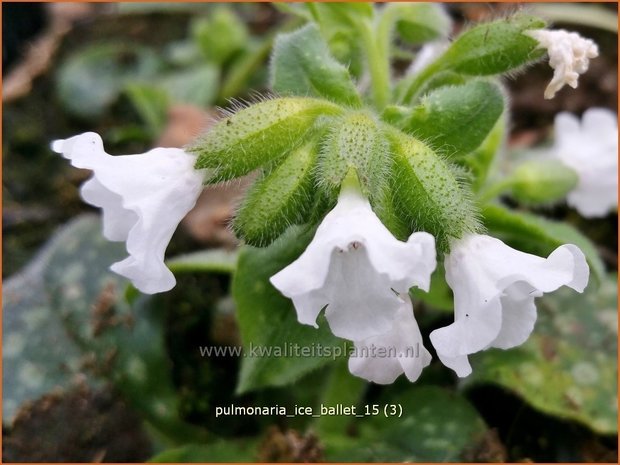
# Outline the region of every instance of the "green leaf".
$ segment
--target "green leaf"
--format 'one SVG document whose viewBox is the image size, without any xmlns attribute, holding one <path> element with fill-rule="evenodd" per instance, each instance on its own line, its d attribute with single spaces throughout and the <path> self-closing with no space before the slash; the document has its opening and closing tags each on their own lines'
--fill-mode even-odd
<svg viewBox="0 0 620 465">
<path fill-rule="evenodd" d="M 359 2 L 329 2 L 327 3 L 316 3 L 307 5 L 312 10 L 315 21 L 319 21 L 327 16 L 332 22 L 345 24 L 351 26 L 364 19 L 371 19 L 375 13 L 371 3 Z"/>
<path fill-rule="evenodd" d="M 617 276 L 609 274 L 599 287 L 589 286 L 582 295 L 570 289 L 562 288 L 537 300 L 538 318 L 535 330 L 526 343 L 518 348 L 507 351 L 495 349 L 483 352 L 472 357 L 473 374 L 464 380 L 466 387 L 486 383 L 497 384 L 516 393 L 535 408 L 547 414 L 580 422 L 600 434 L 617 434 Z"/>
<path fill-rule="evenodd" d="M 177 103 L 186 103 L 204 107 L 211 105 L 215 100 L 219 86 L 219 71 L 217 67 L 209 64 L 197 66 L 169 73 L 159 80 L 158 84 L 166 90 L 172 102 Z"/>
<path fill-rule="evenodd" d="M 325 98 L 346 105 L 357 107 L 361 106 L 361 99 L 346 68 L 332 57 L 326 43 L 322 38 L 316 25 L 310 24 L 294 32 L 280 35 L 275 39 L 274 50 L 271 65 L 271 86 L 273 90 L 283 95 L 313 96 Z"/>
<path fill-rule="evenodd" d="M 461 34 L 437 62 L 442 69 L 450 69 L 465 74 L 483 76 L 503 73 L 514 70 L 544 56 L 544 51 L 538 48 L 538 41 L 522 33 L 528 30 L 545 28 L 546 24 L 541 18 L 519 14 L 495 21 L 475 26 Z"/>
<path fill-rule="evenodd" d="M 544 28 L 546 23 L 538 18 L 530 16 L 517 14 L 503 19 L 475 26 L 461 34 L 442 55 L 417 74 L 400 82 L 398 88 L 398 102 L 405 104 L 411 102 L 424 90 L 432 79 L 439 74 L 446 72 L 454 72 L 469 76 L 486 76 L 512 72 L 543 57 L 545 52 L 538 45 L 537 41 L 522 33 L 528 30 Z"/>
<path fill-rule="evenodd" d="M 166 262 L 166 266 L 175 274 L 183 273 L 202 272 L 226 273 L 231 274 L 235 272 L 237 263 L 238 255 L 236 250 L 231 251 L 224 249 L 211 249 L 200 251 L 174 257 Z"/>
<path fill-rule="evenodd" d="M 419 105 L 413 108 L 410 116 L 402 128 L 407 132 L 429 142 L 440 153 L 450 156 L 463 156 L 477 148 L 485 139 L 493 128 L 503 111 L 504 105 L 504 99 L 501 91 L 496 84 L 484 81 L 471 81 L 463 85 L 451 87 L 443 87 L 432 92 L 424 97 Z"/>
<path fill-rule="evenodd" d="M 598 280 L 602 280 L 605 274 L 605 267 L 593 243 L 585 236 L 569 224 L 546 219 L 530 213 L 512 211 L 498 205 L 486 205 L 482 211 L 483 222 L 492 234 L 497 236 L 519 250 L 539 255 L 546 256 L 561 245 L 569 243 L 576 245 L 582 250 L 588 262 L 591 271 Z"/>
<path fill-rule="evenodd" d="M 3 380 L 5 418 L 9 418 L 24 401 L 34 399 L 57 388 L 69 388 L 77 377 L 92 385 L 97 385 L 105 380 L 113 382 L 131 406 L 141 413 L 146 420 L 169 437 L 179 439 L 202 438 L 204 432 L 181 421 L 177 409 L 177 392 L 173 385 L 164 337 L 162 309 L 154 305 L 152 297 L 138 295 L 130 305 L 123 299 L 126 280 L 108 271 L 109 264 L 126 256 L 123 244 L 107 241 L 101 234 L 101 220 L 93 215 L 84 215 L 74 220 L 59 231 L 23 274 L 6 283 L 3 290 L 3 315 L 4 327 L 3 350 L 5 368 L 16 374 Z"/>
<path fill-rule="evenodd" d="M 238 440 L 232 441 L 219 440 L 206 444 L 191 444 L 176 448 L 167 450 L 151 458 L 148 462 L 155 463 L 208 463 L 251 462 L 256 459 L 254 451 L 255 443 L 252 441 L 246 441 Z"/>
<path fill-rule="evenodd" d="M 146 420 L 170 438 L 182 440 L 204 438 L 204 431 L 181 421 L 178 410 L 178 396 L 172 378 L 164 337 L 164 309 L 156 304 L 156 297 L 139 295 L 130 306 L 123 298 L 127 280 L 108 271 L 109 264 L 127 255 L 122 244 L 109 242 L 101 234 L 102 226 L 99 218 L 89 216 L 77 223 L 71 238 L 65 238 L 63 246 L 53 250 L 43 276 L 50 306 L 62 321 L 68 338 L 76 342 L 86 359 L 91 360 L 101 375 L 113 382 L 131 406 L 141 413 Z"/>
<path fill-rule="evenodd" d="M 374 14 L 373 7 L 369 4 L 355 2 L 343 3 L 335 2 L 331 3 L 315 2 L 305 3 L 313 20 L 319 25 L 321 33 L 327 42 L 332 53 L 336 59 L 347 67 L 353 76 L 360 78 L 364 71 L 364 47 L 359 38 L 359 22 L 371 20 Z"/>
<path fill-rule="evenodd" d="M 55 389 L 72 387 L 72 379 L 82 378 L 89 384 L 98 383 L 87 372 L 81 361 L 83 352 L 80 346 L 68 336 L 62 316 L 50 303 L 44 276 L 50 265 L 51 258 L 60 250 L 70 249 L 85 233 L 89 235 L 97 221 L 90 215 L 77 218 L 59 229 L 24 269 L 4 282 L 2 291 L 3 313 L 3 368 L 5 374 L 12 374 L 3 378 L 3 414 L 5 422 L 10 423 L 20 406 L 27 401 L 32 401 Z M 74 261 L 70 263 L 64 263 L 63 268 L 69 279 L 79 276 L 83 269 Z M 108 243 L 106 259 L 121 258 L 122 246 Z"/>
<path fill-rule="evenodd" d="M 255 182 L 247 194 L 234 220 L 233 227 L 237 235 L 250 245 L 262 247 L 268 245 L 279 236 L 292 224 L 303 224 L 308 220 L 310 209 L 314 200 L 314 170 L 318 155 L 318 145 L 315 140 L 292 151 L 281 164 Z"/>
<path fill-rule="evenodd" d="M 215 124 L 207 133 L 187 149 L 198 156 L 196 169 L 208 168 L 213 170 L 211 182 L 227 180 L 244 175 L 257 168 L 273 161 L 293 149 L 304 135 L 311 129 L 315 121 L 322 115 L 336 115 L 342 112 L 341 108 L 325 100 L 306 98 L 280 98 L 263 101 L 240 110 Z"/>
<path fill-rule="evenodd" d="M 336 346 L 338 342 L 323 321 L 318 329 L 299 323 L 291 301 L 279 293 L 269 282 L 269 278 L 287 266 L 301 254 L 312 238 L 314 231 L 295 225 L 267 248 L 244 247 L 240 254 L 237 271 L 232 282 L 232 291 L 237 307 L 237 314 L 243 347 L 247 356 L 242 358 L 242 362 L 237 389 L 238 394 L 270 386 L 283 386 L 293 382 L 303 375 L 328 363 L 333 359 L 327 357 L 294 357 L 278 356 L 273 350 L 283 351 L 288 344 L 296 344 L 301 347 L 317 344 Z M 251 354 L 252 347 L 263 351 L 272 350 L 271 354 Z"/>
<path fill-rule="evenodd" d="M 396 19 L 396 30 L 400 37 L 406 42 L 413 44 L 419 44 L 447 37 L 451 31 L 452 25 L 451 19 L 441 4 L 425 3 L 395 3 L 387 4 L 383 14 L 393 14 Z"/>
<path fill-rule="evenodd" d="M 126 86 L 125 91 L 129 99 L 140 116 L 146 125 L 150 134 L 153 138 L 157 137 L 163 129 L 167 119 L 167 113 L 170 101 L 167 93 L 159 87 L 145 83 L 131 83 Z"/>
<path fill-rule="evenodd" d="M 128 82 L 138 80 L 150 80 L 155 76 L 160 66 L 160 61 L 154 52 L 144 47 L 129 43 L 108 43 L 89 46 L 73 54 L 61 64 L 57 75 L 56 90 L 63 106 L 72 114 L 85 118 L 91 119 L 100 117 L 103 113 L 118 97 Z"/>
<path fill-rule="evenodd" d="M 273 7 L 277 10 L 283 13 L 293 15 L 308 21 L 312 21 L 312 15 L 310 11 L 304 3 L 292 3 L 278 2 L 274 2 Z"/>
<path fill-rule="evenodd" d="M 451 462 L 461 460 L 464 452 L 482 438 L 487 428 L 477 412 L 461 395 L 433 386 L 415 386 L 408 389 L 397 397 L 383 398 L 379 404 L 380 415 L 363 418 L 356 422 L 357 438 L 327 438 L 326 455 L 329 461 L 351 461 L 368 462 L 377 461 L 400 462 Z M 396 405 L 399 412 L 402 407 L 402 416 L 384 416 L 383 409 L 385 405 Z M 364 406 L 360 413 L 365 414 Z"/>
<path fill-rule="evenodd" d="M 220 65 L 224 63 L 236 53 L 244 47 L 248 38 L 248 32 L 244 23 L 227 6 L 219 6 L 206 18 L 201 18 L 192 23 L 191 28 L 194 39 L 206 58 L 211 62 Z"/>
</svg>

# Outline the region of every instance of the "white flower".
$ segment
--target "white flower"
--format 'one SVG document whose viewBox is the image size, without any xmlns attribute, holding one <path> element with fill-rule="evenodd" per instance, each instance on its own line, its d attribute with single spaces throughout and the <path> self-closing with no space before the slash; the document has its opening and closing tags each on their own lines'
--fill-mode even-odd
<svg viewBox="0 0 620 465">
<path fill-rule="evenodd" d="M 445 258 L 446 280 L 454 292 L 455 320 L 453 324 L 433 331 L 430 338 L 440 360 L 462 378 L 472 372 L 466 355 L 491 347 L 506 349 L 517 346 L 526 341 L 533 329 L 536 318 L 535 298 L 566 285 L 582 293 L 588 281 L 589 269 L 582 251 L 574 245 L 561 245 L 546 259 L 512 249 L 501 241 L 488 236 L 474 234 L 465 237 L 454 244 L 451 251 Z"/>
<path fill-rule="evenodd" d="M 429 365 L 432 357 L 423 345 L 421 334 L 413 313 L 410 297 L 405 294 L 395 317 L 393 328 L 386 333 L 363 340 L 354 342 L 355 349 L 348 362 L 349 371 L 357 376 L 379 384 L 389 384 L 394 382 L 398 376 L 404 373 L 411 382 L 415 382 L 419 377 L 424 367 Z"/>
<path fill-rule="evenodd" d="M 391 329 L 398 310 L 402 306 L 403 300 L 400 295 L 406 295 L 410 287 L 415 286 L 428 291 L 430 276 L 436 265 L 434 239 L 429 233 L 419 232 L 412 234 L 406 243 L 396 240 L 373 212 L 369 203 L 360 193 L 353 189 L 344 188 L 336 205 L 319 226 L 311 243 L 297 260 L 273 276 L 270 281 L 283 294 L 292 299 L 301 323 L 316 326 L 316 319 L 321 310 L 327 306 L 325 314 L 332 331 L 336 336 L 355 341 L 385 333 Z"/>
<path fill-rule="evenodd" d="M 125 241 L 129 257 L 112 265 L 110 269 L 127 278 L 141 291 L 150 294 L 170 290 L 176 283 L 174 276 L 164 263 L 165 250 L 179 222 L 194 205 L 202 188 L 203 173 L 194 170 L 195 157 L 175 148 L 157 148 L 141 155 L 110 156 L 104 150 L 100 136 L 94 133 L 86 133 L 64 140 L 57 140 L 52 143 L 52 150 L 71 160 L 72 166 L 93 170 L 93 176 L 80 187 L 83 200 L 103 210 L 103 234 L 110 241 Z"/>
<path fill-rule="evenodd" d="M 545 48 L 549 56 L 549 64 L 554 70 L 554 76 L 545 90 L 544 97 L 549 100 L 566 84 L 573 88 L 577 88 L 579 75 L 585 73 L 589 66 L 589 60 L 598 56 L 599 52 L 596 44 L 592 40 L 581 37 L 578 33 L 562 30 L 550 30 L 541 29 L 525 31 L 525 34 L 533 38 L 539 42 L 539 47 Z"/>
<path fill-rule="evenodd" d="M 567 200 L 568 204 L 577 209 L 583 216 L 588 218 L 604 216 L 611 210 L 617 207 L 618 201 L 618 126 L 616 113 L 602 108 L 591 108 L 584 113 L 581 124 L 575 116 L 568 113 L 561 113 L 556 116 L 555 123 L 555 143 L 552 154 L 575 171 L 578 176 L 578 185 L 568 195 Z"/>
</svg>

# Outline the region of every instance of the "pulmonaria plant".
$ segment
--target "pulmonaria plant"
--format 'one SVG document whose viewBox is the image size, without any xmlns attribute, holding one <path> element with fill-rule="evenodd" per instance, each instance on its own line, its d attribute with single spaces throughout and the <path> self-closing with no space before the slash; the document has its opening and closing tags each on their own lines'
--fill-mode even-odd
<svg viewBox="0 0 620 465">
<path fill-rule="evenodd" d="M 54 149 L 72 160 L 73 165 L 94 170 L 94 178 L 83 187 L 84 200 L 104 209 L 104 232 L 110 240 L 126 240 L 130 258 L 112 267 L 145 292 L 158 292 L 174 286 L 174 279 L 163 263 L 164 249 L 181 217 L 193 206 L 202 182 L 212 185 L 257 172 L 257 178 L 240 205 L 232 227 L 245 244 L 242 256 L 282 249 L 281 236 L 300 229 L 315 235 L 304 251 L 266 281 L 235 290 L 237 299 L 272 286 L 292 301 L 300 323 L 316 327 L 323 311 L 332 334 L 352 341 L 356 350 L 349 358 L 349 369 L 353 374 L 377 383 L 392 383 L 401 373 L 414 382 L 431 360 L 415 318 L 410 288 L 419 287 L 418 299 L 432 301 L 423 291 L 432 291 L 431 281 L 444 275 L 454 294 L 455 322 L 430 334 L 440 360 L 463 377 L 470 372 L 468 355 L 490 347 L 509 348 L 523 343 L 533 329 L 536 316 L 534 298 L 565 285 L 581 292 L 588 282 L 588 264 L 579 247 L 594 250 L 583 236 L 566 224 L 562 228 L 540 227 L 548 220 L 520 215 L 496 204 L 491 169 L 510 118 L 500 78 L 543 58 L 545 47 L 555 74 L 546 95 L 550 96 L 565 83 L 573 87 L 597 52 L 593 42 L 564 31 L 549 31 L 542 19 L 520 14 L 472 27 L 448 43 L 452 24 L 444 9 L 434 4 L 409 3 L 384 5 L 321 3 L 290 8 L 309 23 L 297 31 L 277 36 L 270 64 L 271 90 L 277 95 L 225 114 L 221 120 L 186 149 L 159 149 L 129 158 L 105 155 L 99 138 L 89 134 L 54 143 Z M 408 47 L 442 44 L 425 48 L 410 72 L 399 78 L 390 67 L 396 36 Z M 549 258 L 521 252 L 492 237 L 495 232 L 506 233 L 506 223 L 521 227 L 520 244 Z M 250 321 L 253 308 L 238 308 Z M 240 259 L 238 274 L 249 261 Z M 385 349 L 376 356 L 371 348 Z"/>
</svg>

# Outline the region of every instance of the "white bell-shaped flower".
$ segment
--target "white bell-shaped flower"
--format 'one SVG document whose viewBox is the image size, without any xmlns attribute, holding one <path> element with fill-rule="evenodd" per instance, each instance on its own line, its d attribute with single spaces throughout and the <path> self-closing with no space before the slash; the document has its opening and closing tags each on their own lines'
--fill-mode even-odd
<svg viewBox="0 0 620 465">
<path fill-rule="evenodd" d="M 424 232 L 413 233 L 406 242 L 397 241 L 372 210 L 368 200 L 355 188 L 348 187 L 343 189 L 335 208 L 327 214 L 319 226 L 311 243 L 297 260 L 270 278 L 270 282 L 283 294 L 292 299 L 301 323 L 316 326 L 316 319 L 322 309 L 326 307 L 325 315 L 332 331 L 335 335 L 349 340 L 358 341 L 388 332 L 392 328 L 395 317 L 410 287 L 415 286 L 427 291 L 430 283 L 430 276 L 436 265 L 434 237 Z"/>
<path fill-rule="evenodd" d="M 526 34 L 538 41 L 540 47 L 545 48 L 549 56 L 549 64 L 554 70 L 554 76 L 545 90 L 544 97 L 549 100 L 566 84 L 573 88 L 577 88 L 579 75 L 585 73 L 589 66 L 589 60 L 597 57 L 599 53 L 597 45 L 592 40 L 584 38 L 577 33 L 564 30 L 553 30 L 539 29 L 526 31 Z"/>
<path fill-rule="evenodd" d="M 392 384 L 398 376 L 404 373 L 410 382 L 415 382 L 419 377 L 424 367 L 428 366 L 432 358 L 430 354 L 423 345 L 422 337 L 417 323 L 414 316 L 410 297 L 404 294 L 402 303 L 397 311 L 392 329 L 386 333 L 363 340 L 354 342 L 354 350 L 349 359 L 348 365 L 350 373 L 378 384 Z"/>
<path fill-rule="evenodd" d="M 180 221 L 195 204 L 202 187 L 203 173 L 194 169 L 195 157 L 175 148 L 157 148 L 140 155 L 110 156 L 104 151 L 102 139 L 95 133 L 88 132 L 65 140 L 57 140 L 52 143 L 52 149 L 71 161 L 73 166 L 93 170 L 93 176 L 81 186 L 81 195 L 84 201 L 103 210 L 103 234 L 110 241 L 125 241 L 129 257 L 112 265 L 111 269 L 117 273 L 128 278 L 140 291 L 149 294 L 170 290 L 176 283 L 174 276 L 164 263 L 165 250 Z"/>
<path fill-rule="evenodd" d="M 490 347 L 506 349 L 517 346 L 526 341 L 533 329 L 536 318 L 534 298 L 565 285 L 581 292 L 586 287 L 589 276 L 589 269 L 582 251 L 574 245 L 562 245 L 551 253 L 547 259 L 515 250 L 497 239 L 484 235 L 473 234 L 465 237 L 454 244 L 449 254 L 445 258 L 446 279 L 454 293 L 455 320 L 453 324 L 433 331 L 430 338 L 440 360 L 462 377 L 469 375 L 472 371 L 466 356 Z"/>
<path fill-rule="evenodd" d="M 588 218 L 605 216 L 609 211 L 617 208 L 618 202 L 618 126 L 616 113 L 602 108 L 593 108 L 586 111 L 583 115 L 581 123 L 576 116 L 569 113 L 561 113 L 556 116 L 555 123 L 555 142 L 552 154 L 575 171 L 578 176 L 578 185 L 567 195 L 567 203 L 576 209 L 582 215 Z"/>
</svg>

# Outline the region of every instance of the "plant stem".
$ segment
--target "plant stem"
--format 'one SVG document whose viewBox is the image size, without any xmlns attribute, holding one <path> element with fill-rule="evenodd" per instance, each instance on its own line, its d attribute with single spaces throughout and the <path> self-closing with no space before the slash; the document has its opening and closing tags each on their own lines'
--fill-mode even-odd
<svg viewBox="0 0 620 465">
<path fill-rule="evenodd" d="M 370 21 L 366 20 L 358 22 L 358 29 L 366 52 L 369 71 L 371 76 L 373 99 L 376 108 L 380 111 L 388 104 L 390 97 L 390 75 L 389 50 L 385 50 L 385 44 L 381 44 L 386 40 L 379 40 Z"/>
<path fill-rule="evenodd" d="M 277 33 L 272 33 L 255 45 L 253 50 L 247 52 L 245 56 L 241 57 L 234 67 L 230 69 L 224 80 L 218 98 L 218 102 L 225 103 L 228 98 L 237 96 L 245 87 L 248 81 L 269 55 L 273 45 Z M 278 31 L 289 31 L 299 26 L 303 22 L 298 18 L 293 18 L 282 26 Z"/>
<path fill-rule="evenodd" d="M 515 179 L 508 177 L 495 182 L 486 187 L 481 190 L 478 196 L 478 201 L 482 204 L 487 203 L 491 200 L 503 193 L 511 189 L 515 183 Z"/>
<path fill-rule="evenodd" d="M 411 77 L 406 85 L 405 89 L 401 94 L 398 99 L 399 104 L 409 105 L 429 79 L 441 68 L 437 66 L 436 63 L 432 63 L 415 76 Z"/>
</svg>

